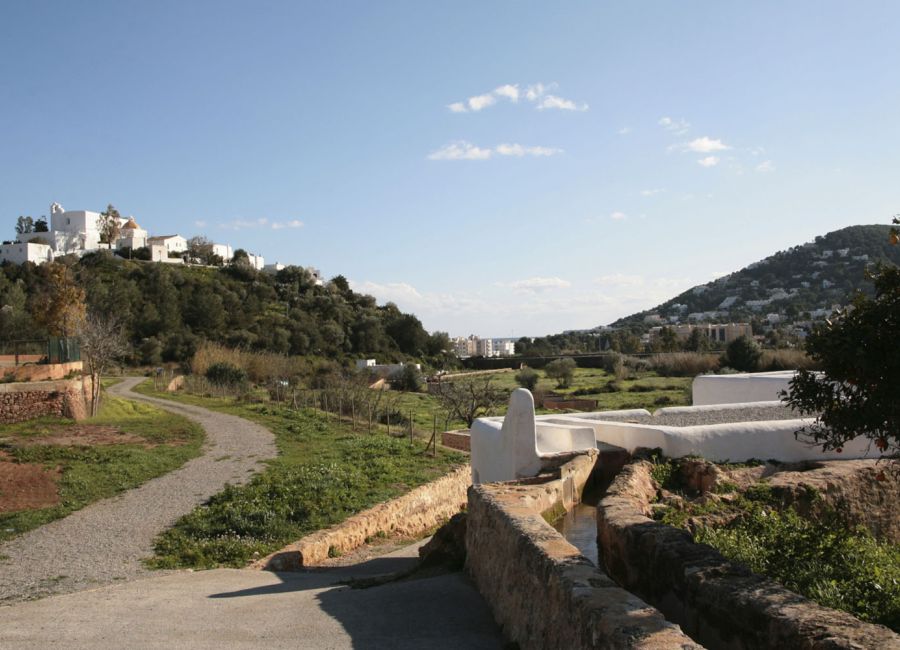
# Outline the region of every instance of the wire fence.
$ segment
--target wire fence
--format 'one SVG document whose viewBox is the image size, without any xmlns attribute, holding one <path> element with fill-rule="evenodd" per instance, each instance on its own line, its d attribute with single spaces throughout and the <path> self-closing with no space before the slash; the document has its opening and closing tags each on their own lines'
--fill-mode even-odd
<svg viewBox="0 0 900 650">
<path fill-rule="evenodd" d="M 78 340 L 73 338 L 52 337 L 48 339 L 27 339 L 8 341 L 0 341 L 0 365 L 7 366 L 18 366 L 28 364 L 53 364 L 73 362 L 81 360 L 80 347 Z"/>
</svg>

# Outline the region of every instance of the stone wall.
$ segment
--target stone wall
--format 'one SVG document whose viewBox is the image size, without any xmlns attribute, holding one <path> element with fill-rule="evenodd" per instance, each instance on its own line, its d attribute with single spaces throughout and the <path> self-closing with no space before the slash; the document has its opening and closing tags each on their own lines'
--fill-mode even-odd
<svg viewBox="0 0 900 650">
<path fill-rule="evenodd" d="M 0 423 L 15 423 L 43 416 L 69 417 L 78 420 L 86 418 L 89 411 L 85 402 L 85 394 L 90 395 L 89 386 L 83 385 L 81 378 L 72 380 L 0 384 Z"/>
<path fill-rule="evenodd" d="M 74 372 L 81 373 L 83 366 L 83 361 L 55 364 L 32 364 L 4 367 L 0 367 L 0 374 L 4 379 L 19 382 L 60 380 Z"/>
<path fill-rule="evenodd" d="M 471 451 L 470 444 L 470 432 L 467 428 L 463 430 L 446 431 L 441 433 L 442 439 L 441 441 L 444 446 L 462 451 L 469 452 Z"/>
<path fill-rule="evenodd" d="M 593 470 L 596 452 L 591 452 L 576 457 L 560 467 L 557 474 L 514 482 L 479 484 L 469 489 L 466 541 L 467 551 L 466 568 L 491 607 L 506 636 L 523 648 L 677 648 L 685 650 L 699 647 L 659 613 L 635 596 L 618 587 L 545 521 L 542 513 L 549 511 L 562 512 L 576 503 Z"/>
<path fill-rule="evenodd" d="M 277 571 L 292 570 L 315 565 L 336 554 L 344 554 L 366 543 L 370 539 L 381 533 L 406 537 L 415 537 L 430 531 L 463 509 L 466 504 L 466 489 L 471 483 L 471 467 L 465 465 L 439 479 L 414 489 L 407 494 L 359 513 L 332 527 L 309 535 L 281 550 L 253 564 L 254 568 Z"/>
<path fill-rule="evenodd" d="M 710 648 L 802 648 L 807 649 L 900 648 L 900 637 L 884 627 L 861 622 L 850 614 L 820 606 L 745 568 L 728 561 L 712 547 L 695 543 L 688 532 L 656 522 L 648 516 L 657 489 L 650 476 L 650 463 L 642 462 L 626 466 L 612 483 L 598 508 L 598 540 L 601 556 L 609 574 L 622 586 L 653 604 L 699 642 Z"/>
</svg>

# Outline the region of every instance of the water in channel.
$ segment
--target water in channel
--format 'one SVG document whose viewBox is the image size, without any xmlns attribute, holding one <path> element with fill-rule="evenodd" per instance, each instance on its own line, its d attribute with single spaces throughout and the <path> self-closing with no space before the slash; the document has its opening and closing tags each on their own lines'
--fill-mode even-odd
<svg viewBox="0 0 900 650">
<path fill-rule="evenodd" d="M 578 504 L 564 516 L 555 522 L 554 527 L 560 533 L 596 566 L 599 566 L 599 556 L 597 540 L 597 510 L 596 505 L 599 501 L 599 495 L 584 494 L 582 502 Z"/>
</svg>

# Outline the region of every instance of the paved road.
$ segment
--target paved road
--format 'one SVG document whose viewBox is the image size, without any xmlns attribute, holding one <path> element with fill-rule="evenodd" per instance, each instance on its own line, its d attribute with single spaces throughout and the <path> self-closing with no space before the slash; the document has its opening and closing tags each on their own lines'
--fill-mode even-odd
<svg viewBox="0 0 900 650">
<path fill-rule="evenodd" d="M 183 415 L 201 424 L 208 437 L 202 455 L 188 462 L 180 468 L 115 497 L 101 501 L 0 545 L 0 604 L 32 599 L 52 594 L 71 592 L 148 575 L 140 560 L 152 554 L 152 543 L 156 536 L 197 505 L 223 489 L 226 483 L 241 484 L 262 467 L 262 461 L 277 454 L 273 435 L 264 427 L 235 416 L 213 412 L 206 409 L 143 396 L 130 391 L 143 378 L 128 378 L 108 390 L 112 394 L 151 403 L 166 410 Z M 0 623 L 6 613 L 0 607 Z"/>
<path fill-rule="evenodd" d="M 266 571 L 223 569 L 194 572 L 178 572 L 0 608 L 0 648 L 44 649 L 181 648 L 226 650 L 244 648 L 309 648 L 324 649 L 369 648 L 455 650 L 459 648 L 502 649 L 504 641 L 484 601 L 463 574 L 458 573 L 355 590 L 335 583 L 353 576 L 359 577 L 405 569 L 415 560 L 417 544 L 392 554 L 349 567 L 278 574 Z"/>
</svg>

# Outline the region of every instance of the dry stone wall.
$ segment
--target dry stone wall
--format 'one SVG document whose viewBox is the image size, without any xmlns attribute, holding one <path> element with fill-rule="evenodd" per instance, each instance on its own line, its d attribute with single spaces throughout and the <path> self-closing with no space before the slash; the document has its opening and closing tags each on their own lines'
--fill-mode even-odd
<svg viewBox="0 0 900 650">
<path fill-rule="evenodd" d="M 0 384 L 0 423 L 16 423 L 43 416 L 69 417 L 77 420 L 84 419 L 88 414 L 84 397 L 84 387 L 80 378 L 73 380 Z"/>
<path fill-rule="evenodd" d="M 695 543 L 688 532 L 656 522 L 649 517 L 650 505 L 656 494 L 648 462 L 627 465 L 612 483 L 598 508 L 598 540 L 601 556 L 608 573 L 621 585 L 654 605 L 695 639 L 709 648 L 761 649 L 765 648 L 842 649 L 861 648 L 900 649 L 900 637 L 885 627 L 864 623 L 847 613 L 822 607 L 747 569 L 728 561 L 712 547 Z"/>
<path fill-rule="evenodd" d="M 294 570 L 318 564 L 329 557 L 346 553 L 364 544 L 367 540 L 381 533 L 406 537 L 415 537 L 432 529 L 449 519 L 465 507 L 467 487 L 471 484 L 471 468 L 467 464 L 441 478 L 419 487 L 400 497 L 373 507 L 349 518 L 335 526 L 309 535 L 281 550 L 255 563 L 254 568 L 278 571 Z"/>
<path fill-rule="evenodd" d="M 658 612 L 634 595 L 620 588 L 545 521 L 542 513 L 551 510 L 563 511 L 576 503 L 593 470 L 596 452 L 592 451 L 561 466 L 555 476 L 513 482 L 480 484 L 469 489 L 466 541 L 467 551 L 466 567 L 508 637 L 523 649 L 554 648 L 580 649 L 585 648 L 677 648 L 685 650 L 699 647 Z"/>
</svg>

